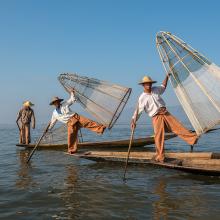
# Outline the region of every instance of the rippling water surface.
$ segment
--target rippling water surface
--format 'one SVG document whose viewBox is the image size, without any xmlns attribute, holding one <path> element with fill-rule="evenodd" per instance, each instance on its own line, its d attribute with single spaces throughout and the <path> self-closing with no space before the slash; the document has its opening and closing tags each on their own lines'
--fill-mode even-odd
<svg viewBox="0 0 220 220">
<path fill-rule="evenodd" d="M 0 219 L 17 219 L 27 220 L 43 219 L 209 219 L 219 219 L 220 213 L 219 207 L 220 201 L 220 178 L 188 174 L 178 171 L 148 166 L 129 166 L 128 173 L 129 180 L 125 183 L 122 182 L 123 169 L 122 165 L 102 163 L 97 163 L 67 155 L 63 152 L 59 151 L 37 151 L 28 166 L 25 162 L 29 152 L 15 147 L 18 138 L 17 129 L 13 126 L 0 126 L 0 133 Z M 196 151 L 220 151 L 220 139 L 219 130 L 204 136 L 199 142 Z M 114 139 L 128 137 L 130 132 L 128 128 L 123 128 L 119 126 L 111 133 L 106 134 L 102 139 Z M 166 143 L 166 149 L 188 151 L 190 147 L 176 137 Z M 151 133 L 150 127 L 137 130 L 137 136 L 143 136 Z M 91 134 L 83 133 L 91 139 Z"/>
</svg>

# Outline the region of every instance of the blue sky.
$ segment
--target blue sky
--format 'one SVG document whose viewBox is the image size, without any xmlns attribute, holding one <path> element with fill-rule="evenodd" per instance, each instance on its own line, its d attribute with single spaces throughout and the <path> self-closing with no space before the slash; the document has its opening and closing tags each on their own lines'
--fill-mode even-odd
<svg viewBox="0 0 220 220">
<path fill-rule="evenodd" d="M 0 0 L 0 85 L 1 91 L 0 96 L 1 106 L 0 123 L 14 123 L 17 112 L 24 100 L 29 99 L 36 104 L 35 109 L 38 121 L 44 122 L 49 120 L 52 109 L 48 104 L 52 96 L 57 95 L 66 98 L 66 94 L 56 79 L 60 72 L 73 72 L 113 82 L 133 88 L 133 93 L 127 107 L 134 105 L 136 99 L 141 92 L 141 88 L 136 84 L 146 73 L 161 82 L 165 76 L 163 68 L 156 49 L 155 40 L 156 33 L 161 30 L 170 31 L 184 40 L 217 64 L 220 64 L 220 46 L 219 42 L 220 36 L 219 23 L 220 17 L 218 1 L 174 1 L 110 0 L 83 0 L 77 1 L 59 0 Z M 170 85 L 164 97 L 168 105 L 178 105 L 177 100 Z"/>
</svg>

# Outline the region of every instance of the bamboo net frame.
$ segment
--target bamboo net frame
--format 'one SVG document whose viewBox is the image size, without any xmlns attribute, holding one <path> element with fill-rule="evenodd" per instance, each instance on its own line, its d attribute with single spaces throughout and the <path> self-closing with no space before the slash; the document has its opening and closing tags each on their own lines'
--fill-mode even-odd
<svg viewBox="0 0 220 220">
<path fill-rule="evenodd" d="M 207 58 L 177 37 L 168 32 L 159 32 L 156 37 L 156 44 L 163 65 L 166 72 L 172 74 L 171 81 L 172 85 L 181 104 L 197 134 L 200 135 L 204 133 L 216 125 L 220 123 L 220 97 L 218 94 L 220 90 L 220 68 L 208 60 Z"/>
<path fill-rule="evenodd" d="M 75 94 L 76 98 L 80 105 L 92 115 L 96 118 L 99 123 L 103 124 L 110 129 L 114 126 L 125 106 L 130 96 L 132 89 L 118 85 L 113 83 L 83 76 L 80 76 L 74 73 L 73 74 L 69 73 L 62 73 L 58 78 L 59 81 L 64 88 L 68 91 L 72 88 L 75 90 Z"/>
</svg>

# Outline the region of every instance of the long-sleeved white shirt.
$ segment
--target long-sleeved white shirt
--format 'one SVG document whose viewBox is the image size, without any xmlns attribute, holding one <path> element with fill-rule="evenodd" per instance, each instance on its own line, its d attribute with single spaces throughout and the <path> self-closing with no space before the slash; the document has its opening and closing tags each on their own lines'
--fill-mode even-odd
<svg viewBox="0 0 220 220">
<path fill-rule="evenodd" d="M 136 119 L 137 121 L 144 110 L 150 117 L 151 117 L 155 116 L 158 112 L 161 107 L 165 107 L 166 105 L 164 101 L 161 97 L 160 95 L 164 93 L 165 89 L 164 85 L 160 85 L 162 86 L 152 87 L 152 90 L 150 94 L 144 92 L 140 95 L 137 108 L 134 113 L 132 119 Z M 137 119 L 136 117 L 137 114 Z"/>
<path fill-rule="evenodd" d="M 51 120 L 50 124 L 49 129 L 52 129 L 58 120 L 59 121 L 63 123 L 67 123 L 68 121 L 75 113 L 71 111 L 70 107 L 76 100 L 76 99 L 73 92 L 72 91 L 70 97 L 67 101 L 63 102 L 59 109 L 54 109 Z"/>
</svg>

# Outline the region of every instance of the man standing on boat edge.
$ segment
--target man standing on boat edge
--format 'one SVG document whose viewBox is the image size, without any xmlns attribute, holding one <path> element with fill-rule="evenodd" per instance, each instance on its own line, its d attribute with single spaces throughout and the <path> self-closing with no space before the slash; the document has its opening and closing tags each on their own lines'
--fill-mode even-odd
<svg viewBox="0 0 220 220">
<path fill-rule="evenodd" d="M 71 111 L 70 106 L 76 102 L 75 93 L 74 89 L 70 90 L 69 89 L 70 97 L 67 101 L 63 102 L 63 99 L 57 98 L 59 97 L 54 97 L 50 103 L 51 106 L 52 104 L 55 108 L 52 114 L 50 125 L 48 129 L 48 130 L 52 129 L 57 121 L 68 124 L 67 125 L 68 138 L 67 136 L 68 143 L 68 152 L 69 154 L 73 154 L 77 152 L 78 136 L 78 131 L 81 127 L 86 128 L 98 134 L 103 134 L 105 129 L 107 127 L 103 125 L 77 114 L 77 113 Z"/>
<path fill-rule="evenodd" d="M 31 121 L 32 123 L 32 128 L 35 129 L 35 124 L 36 122 L 34 112 L 32 108 L 31 107 L 35 105 L 29 101 L 25 101 L 23 104 L 23 108 L 19 111 L 16 121 L 17 125 L 19 129 L 20 134 L 19 135 L 19 142 L 20 144 L 24 144 L 28 145 L 31 141 L 30 127 Z M 19 122 L 20 120 L 20 124 L 19 126 Z"/>
<path fill-rule="evenodd" d="M 167 75 L 163 82 L 161 86 L 151 86 L 157 81 L 153 81 L 149 76 L 144 76 L 142 80 L 139 84 L 143 86 L 144 92 L 140 95 L 137 108 L 134 113 L 131 122 L 131 129 L 134 129 L 136 126 L 136 122 L 144 110 L 148 115 L 148 116 L 152 118 L 152 123 L 154 131 L 155 137 L 155 141 L 156 153 L 155 160 L 158 162 L 164 162 L 164 138 L 165 132 L 173 132 L 190 145 L 196 144 L 198 137 L 195 132 L 191 132 L 184 127 L 178 120 L 167 111 L 165 101 L 160 97 L 166 89 L 168 81 L 169 75 Z"/>
</svg>

